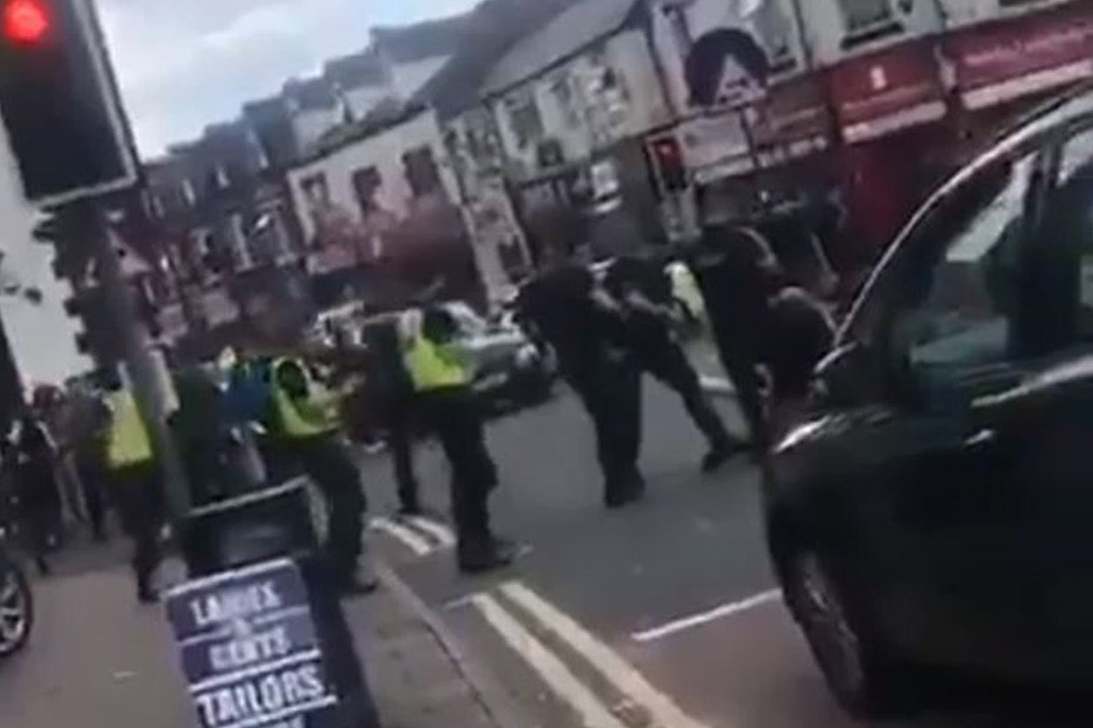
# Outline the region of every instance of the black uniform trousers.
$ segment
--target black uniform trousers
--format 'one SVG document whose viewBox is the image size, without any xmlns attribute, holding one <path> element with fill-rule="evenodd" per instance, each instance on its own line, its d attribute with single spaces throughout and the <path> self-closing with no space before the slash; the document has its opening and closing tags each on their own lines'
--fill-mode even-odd
<svg viewBox="0 0 1093 728">
<path fill-rule="evenodd" d="M 111 484 L 113 499 L 119 513 L 123 530 L 133 540 L 134 551 L 131 563 L 139 586 L 145 588 L 162 559 L 159 537 L 159 532 L 165 521 L 165 501 L 158 467 L 153 460 L 113 468 L 108 474 Z"/>
<path fill-rule="evenodd" d="M 761 379 L 757 368 L 762 360 L 757 343 L 751 340 L 747 333 L 714 325 L 714 335 L 722 364 L 735 391 L 738 404 L 750 431 L 750 437 L 757 450 L 761 451 L 765 449 L 769 439 L 767 419 L 761 387 Z"/>
<path fill-rule="evenodd" d="M 486 447 L 483 422 L 478 402 L 472 390 L 462 385 L 425 391 L 418 394 L 418 409 L 428 427 L 438 438 L 451 467 L 451 502 L 457 533 L 460 558 L 492 550 L 494 545 L 488 510 L 488 497 L 498 483 L 497 468 Z"/>
<path fill-rule="evenodd" d="M 679 395 L 687 412 L 701 432 L 705 435 L 712 449 L 729 448 L 732 444 L 732 439 L 720 417 L 702 389 L 700 378 L 681 347 L 667 335 L 644 343 L 636 349 L 638 362 L 642 368 Z"/>
<path fill-rule="evenodd" d="M 598 458 L 605 480 L 605 501 L 609 503 L 624 500 L 643 488 L 643 482 L 637 467 L 642 435 L 642 418 L 641 371 L 628 357 L 620 360 L 603 360 L 591 366 L 586 365 L 566 373 L 566 378 L 578 395 L 593 421 L 596 433 Z"/>
<path fill-rule="evenodd" d="M 416 511 L 420 508 L 419 493 L 419 486 L 414 470 L 413 458 L 414 424 L 413 410 L 414 404 L 412 397 L 400 397 L 381 403 L 383 423 L 387 430 L 387 440 L 390 450 L 400 506 L 405 510 Z"/>
<path fill-rule="evenodd" d="M 329 524 L 325 550 L 335 579 L 349 579 L 354 573 L 362 551 L 363 517 L 367 504 L 357 468 L 347 447 L 336 433 L 285 440 L 283 447 L 299 462 L 305 474 L 314 482 L 326 500 L 329 516 Z"/>
</svg>

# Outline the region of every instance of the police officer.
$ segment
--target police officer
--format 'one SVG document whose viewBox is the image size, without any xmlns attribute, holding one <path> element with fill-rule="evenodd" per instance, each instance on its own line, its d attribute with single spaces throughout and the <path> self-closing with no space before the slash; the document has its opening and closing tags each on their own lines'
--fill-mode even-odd
<svg viewBox="0 0 1093 728">
<path fill-rule="evenodd" d="M 498 483 L 496 467 L 486 447 L 482 418 L 471 386 L 473 373 L 454 343 L 457 324 L 441 306 L 422 309 L 413 309 L 405 314 L 402 323 L 406 367 L 414 387 L 417 409 L 423 420 L 439 439 L 451 469 L 451 499 L 457 534 L 457 565 L 463 573 L 480 572 L 508 565 L 514 557 L 514 546 L 495 537 L 491 529 L 487 498 Z"/>
<path fill-rule="evenodd" d="M 638 365 L 680 395 L 687 412 L 708 441 L 709 449 L 701 463 L 702 472 L 712 472 L 733 456 L 742 446 L 729 433 L 701 387 L 700 378 L 680 345 L 672 324 L 674 314 L 671 307 L 674 301 L 671 284 L 660 262 L 629 257 L 616 260 L 609 269 L 604 282 L 607 289 L 621 303 L 625 318 L 624 330 Z"/>
<path fill-rule="evenodd" d="M 598 457 L 604 478 L 604 503 L 609 509 L 619 508 L 641 499 L 645 490 L 645 481 L 637 466 L 641 437 L 641 374 L 627 346 L 620 305 L 599 289 L 593 275 L 586 266 L 564 261 L 559 251 L 547 247 L 543 272 L 523 287 L 517 302 L 522 319 L 529 324 L 535 335 L 551 344 L 558 358 L 561 374 L 579 397 L 592 420 L 596 431 Z"/>
<path fill-rule="evenodd" d="M 134 550 L 132 565 L 135 574 L 138 600 L 142 603 L 156 602 L 157 595 L 152 583 L 155 572 L 161 560 L 159 533 L 164 521 L 164 503 L 161 483 L 150 437 L 132 392 L 124 386 L 114 370 L 106 374 L 106 403 L 110 413 L 110 423 L 105 433 L 105 460 L 108 480 L 125 532 L 133 541 Z"/>
<path fill-rule="evenodd" d="M 696 248 L 689 252 L 687 261 L 705 298 L 709 320 L 722 363 L 735 389 L 738 402 L 749 428 L 753 445 L 760 454 L 766 449 L 769 435 L 758 367 L 763 361 L 763 338 L 772 334 L 766 328 L 769 313 L 768 298 L 781 289 L 784 275 L 768 243 L 758 231 L 746 225 L 747 211 L 741 204 L 742 198 L 733 194 L 729 187 L 700 189 L 699 204 L 703 227 L 701 240 Z"/>
<path fill-rule="evenodd" d="M 357 468 L 341 436 L 341 423 L 337 414 L 338 398 L 315 379 L 306 364 L 298 359 L 285 357 L 272 362 L 270 387 L 274 422 L 269 424 L 280 450 L 298 463 L 326 498 L 330 519 L 326 547 L 328 563 L 335 586 L 345 594 L 364 594 L 375 590 L 377 583 L 364 564 L 358 563 L 362 553 L 363 519 L 366 503 Z"/>
</svg>

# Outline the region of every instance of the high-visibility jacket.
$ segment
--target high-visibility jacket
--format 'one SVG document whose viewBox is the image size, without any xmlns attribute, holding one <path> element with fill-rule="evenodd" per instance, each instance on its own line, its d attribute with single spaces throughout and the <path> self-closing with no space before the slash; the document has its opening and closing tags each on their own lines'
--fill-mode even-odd
<svg viewBox="0 0 1093 728">
<path fill-rule="evenodd" d="M 107 400 L 112 411 L 112 418 L 108 434 L 107 453 L 107 463 L 111 469 L 118 469 L 151 461 L 154 456 L 150 438 L 135 399 L 130 391 L 124 389 L 109 394 Z"/>
<path fill-rule="evenodd" d="M 435 343 L 418 331 L 409 342 L 405 355 L 406 368 L 410 375 L 415 391 L 424 392 L 438 389 L 468 385 L 471 380 L 469 369 L 451 346 Z"/>
<path fill-rule="evenodd" d="M 302 439 L 330 433 L 338 430 L 342 425 L 338 414 L 339 398 L 311 377 L 307 367 L 301 362 L 286 358 L 277 360 L 273 366 L 271 374 L 271 387 L 272 399 L 281 435 L 291 439 Z M 308 394 L 306 398 L 293 397 L 285 390 L 279 379 L 281 367 L 287 364 L 294 364 L 299 367 L 305 378 Z"/>
</svg>

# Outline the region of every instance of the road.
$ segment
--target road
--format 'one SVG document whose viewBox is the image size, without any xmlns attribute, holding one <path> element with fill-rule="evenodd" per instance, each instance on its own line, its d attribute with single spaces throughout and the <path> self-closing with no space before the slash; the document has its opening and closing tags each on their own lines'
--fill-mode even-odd
<svg viewBox="0 0 1093 728">
<path fill-rule="evenodd" d="M 856 725 L 835 706 L 776 590 L 763 542 L 756 468 L 742 458 L 712 477 L 698 473 L 703 444 L 673 396 L 652 382 L 646 383 L 645 436 L 642 464 L 651 488 L 645 502 L 614 513 L 603 508 L 590 425 L 575 399 L 564 394 L 545 406 L 494 422 L 488 435 L 504 484 L 492 501 L 497 531 L 527 543 L 533 549 L 509 570 L 487 578 L 461 578 L 455 571 L 448 530 L 434 526 L 441 518 L 406 524 L 382 517 L 395 506 L 387 458 L 370 458 L 363 467 L 374 513 L 381 517 L 370 540 L 403 580 L 479 661 L 485 663 L 533 724 L 551 728 L 577 727 L 752 728 L 842 727 Z M 439 513 L 446 512 L 446 468 L 436 447 L 425 447 L 416 457 L 427 503 Z M 917 727 L 1025 725 L 999 716 L 934 714 L 909 725 Z M 730 400 L 719 403 L 731 425 L 740 426 Z"/>
</svg>

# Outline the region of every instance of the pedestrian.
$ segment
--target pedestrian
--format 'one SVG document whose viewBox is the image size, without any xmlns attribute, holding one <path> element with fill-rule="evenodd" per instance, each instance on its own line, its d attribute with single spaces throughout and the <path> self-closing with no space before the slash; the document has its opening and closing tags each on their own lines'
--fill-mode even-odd
<svg viewBox="0 0 1093 728">
<path fill-rule="evenodd" d="M 737 401 L 749 428 L 751 441 L 756 453 L 761 454 L 766 450 L 770 437 L 767 425 L 759 367 L 763 359 L 763 343 L 769 332 L 766 328 L 769 313 L 768 298 L 781 289 L 784 275 L 768 243 L 758 231 L 748 226 L 746 210 L 741 204 L 742 200 L 725 187 L 706 187 L 700 191 L 699 205 L 703 228 L 699 244 L 688 253 L 687 261 L 703 293 L 713 336 L 724 368 L 735 390 Z"/>
<path fill-rule="evenodd" d="M 159 535 L 165 520 L 163 487 L 149 432 L 132 393 L 122 382 L 117 370 L 111 369 L 104 372 L 107 405 L 110 411 L 110 423 L 104 443 L 105 451 L 104 457 L 113 500 L 119 512 L 123 529 L 133 542 L 132 566 L 135 576 L 138 601 L 145 604 L 155 602 L 158 596 L 152 580 L 162 559 Z"/>
<path fill-rule="evenodd" d="M 549 343 L 557 355 L 560 373 L 581 400 L 595 427 L 598 458 L 604 478 L 604 504 L 614 510 L 641 499 L 645 490 L 645 481 L 637 466 L 641 440 L 641 372 L 627 347 L 620 305 L 599 288 L 588 266 L 564 260 L 558 251 L 548 247 L 544 252 L 544 271 L 523 286 L 517 301 L 520 316 L 537 338 Z"/>
<path fill-rule="evenodd" d="M 50 567 L 46 555 L 58 544 L 62 506 L 60 493 L 56 477 L 56 450 L 51 437 L 43 422 L 28 411 L 20 421 L 15 443 L 15 455 L 16 459 L 15 480 L 28 541 L 35 563 L 43 575 L 50 573 Z"/>
<path fill-rule="evenodd" d="M 363 517 L 367 504 L 359 473 L 344 439 L 338 414 L 338 395 L 323 386 L 303 360 L 291 357 L 275 359 L 269 369 L 272 411 L 268 428 L 281 453 L 298 463 L 325 497 L 329 515 L 329 528 L 325 548 L 332 581 L 339 591 L 348 595 L 361 595 L 373 592 L 378 585 L 366 561 L 361 559 L 363 551 Z"/>
<path fill-rule="evenodd" d="M 401 514 L 407 516 L 420 515 L 422 511 L 419 493 L 419 484 L 414 471 L 413 456 L 413 442 L 415 429 L 413 412 L 414 402 L 414 385 L 403 359 L 397 320 L 383 320 L 367 324 L 363 331 L 363 343 L 366 349 L 365 372 L 366 405 L 387 433 L 387 442 L 391 455 Z"/>
<path fill-rule="evenodd" d="M 771 378 L 771 393 L 768 411 L 772 435 L 779 436 L 791 428 L 808 409 L 813 392 L 814 371 L 817 364 L 830 352 L 835 336 L 834 324 L 826 309 L 810 293 L 799 287 L 787 286 L 772 297 L 769 304 L 770 336 L 767 341 L 764 359 Z"/>
<path fill-rule="evenodd" d="M 623 304 L 625 334 L 639 366 L 678 394 L 694 423 L 707 439 L 709 448 L 701 463 L 701 470 L 708 473 L 717 469 L 743 448 L 741 442 L 730 434 L 702 388 L 699 377 L 678 340 L 676 315 L 673 310 L 674 299 L 671 282 L 659 261 L 628 257 L 614 261 L 607 273 L 604 284 L 613 297 Z"/>
<path fill-rule="evenodd" d="M 480 405 L 471 387 L 473 372 L 454 341 L 458 326 L 446 309 L 438 306 L 429 306 L 422 309 L 413 309 L 404 314 L 402 325 L 406 367 L 415 391 L 416 407 L 426 425 L 439 439 L 451 469 L 450 491 L 457 536 L 457 566 L 463 573 L 477 573 L 509 565 L 515 556 L 514 545 L 495 536 L 491 528 L 488 501 L 490 494 L 498 485 L 497 469 L 486 445 Z"/>
</svg>

